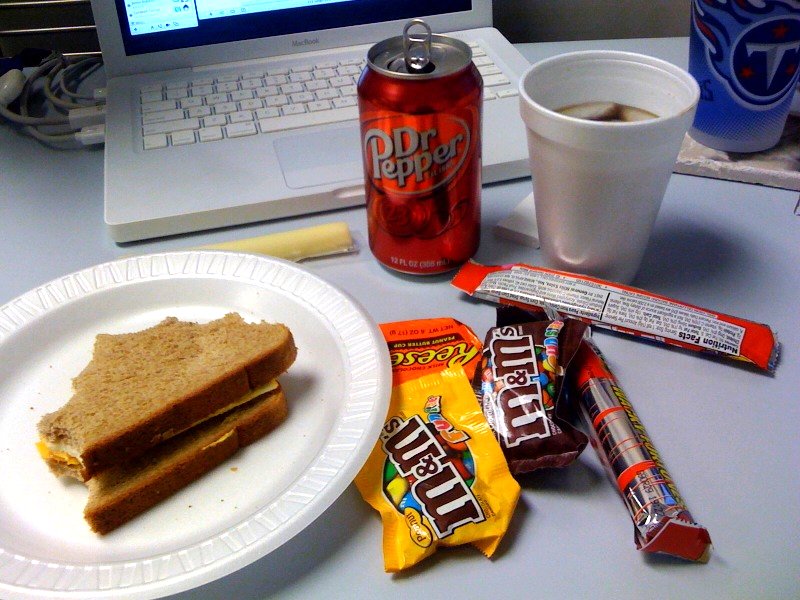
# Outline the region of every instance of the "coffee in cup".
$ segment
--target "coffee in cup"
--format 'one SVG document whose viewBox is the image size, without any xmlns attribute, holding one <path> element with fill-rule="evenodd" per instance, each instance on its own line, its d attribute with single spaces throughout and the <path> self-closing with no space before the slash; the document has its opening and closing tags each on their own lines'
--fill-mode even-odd
<svg viewBox="0 0 800 600">
<path fill-rule="evenodd" d="M 617 122 L 633 122 L 647 120 L 657 118 L 657 115 L 649 111 L 629 105 L 615 102 L 608 102 L 592 101 L 563 107 L 557 110 L 558 113 L 576 118 L 594 121 Z"/>
</svg>

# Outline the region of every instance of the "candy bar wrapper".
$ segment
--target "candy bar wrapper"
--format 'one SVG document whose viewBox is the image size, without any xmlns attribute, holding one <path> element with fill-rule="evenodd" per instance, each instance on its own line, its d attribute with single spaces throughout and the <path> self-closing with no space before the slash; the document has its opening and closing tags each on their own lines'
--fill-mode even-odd
<svg viewBox="0 0 800 600">
<path fill-rule="evenodd" d="M 632 287 L 581 275 L 521 264 L 494 266 L 483 266 L 471 261 L 461 267 L 451 283 L 470 295 L 498 303 L 528 308 L 547 305 L 565 315 L 579 319 L 589 324 L 660 343 L 719 356 L 753 365 L 773 374 L 779 360 L 780 347 L 775 334 L 769 326 L 705 309 Z"/>
<path fill-rule="evenodd" d="M 646 552 L 660 552 L 697 562 L 708 562 L 711 549 L 711 540 L 708 531 L 694 521 L 639 418 L 593 342 L 588 338 L 582 344 L 575 359 L 569 381 L 572 392 L 578 399 L 587 428 L 592 432 L 592 443 L 612 482 L 618 489 L 633 521 L 637 548 Z"/>
<path fill-rule="evenodd" d="M 384 568 L 388 572 L 397 572 L 415 565 L 435 552 L 439 546 L 453 546 L 470 543 L 489 557 L 494 553 L 509 525 L 520 494 L 520 487 L 510 474 L 501 450 L 476 402 L 468 379 L 461 367 L 435 372 L 394 386 L 389 411 L 378 442 L 354 481 L 362 496 L 382 516 Z"/>
<path fill-rule="evenodd" d="M 486 417 L 503 451 L 511 471 L 515 476 L 541 468 L 566 466 L 575 460 L 588 442 L 587 437 L 570 423 L 561 396 L 564 373 L 580 344 L 586 325 L 574 319 L 533 321 L 534 316 L 520 312 L 521 323 L 508 318 L 509 314 L 498 310 L 498 321 L 502 324 L 489 330 L 484 341 L 481 365 L 473 381 L 473 387 Z"/>
<path fill-rule="evenodd" d="M 471 328 L 452 318 L 431 318 L 379 324 L 388 345 L 392 367 L 394 385 L 440 370 L 462 366 L 471 380 L 480 359 L 481 341 Z"/>
</svg>

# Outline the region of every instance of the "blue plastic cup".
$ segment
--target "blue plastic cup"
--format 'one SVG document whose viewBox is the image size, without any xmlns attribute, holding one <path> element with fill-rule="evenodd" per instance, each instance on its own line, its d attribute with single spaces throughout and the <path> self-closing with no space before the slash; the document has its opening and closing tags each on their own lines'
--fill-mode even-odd
<svg viewBox="0 0 800 600">
<path fill-rule="evenodd" d="M 692 21 L 690 33 L 689 71 L 700 84 L 701 95 L 694 121 L 689 133 L 695 140 L 708 147 L 731 152 L 756 152 L 773 147 L 779 140 L 785 125 L 800 73 L 800 0 L 692 0 Z"/>
</svg>

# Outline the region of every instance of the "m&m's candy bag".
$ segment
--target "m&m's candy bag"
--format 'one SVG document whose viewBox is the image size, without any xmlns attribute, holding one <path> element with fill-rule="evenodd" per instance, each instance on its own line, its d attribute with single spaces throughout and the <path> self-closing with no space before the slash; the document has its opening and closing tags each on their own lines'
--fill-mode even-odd
<svg viewBox="0 0 800 600">
<path fill-rule="evenodd" d="M 486 417 L 506 457 L 511 472 L 514 476 L 541 468 L 564 467 L 575 460 L 588 443 L 588 437 L 571 424 L 572 417 L 565 409 L 562 394 L 564 375 L 579 346 L 587 326 L 576 319 L 547 318 L 543 313 L 533 313 L 509 307 L 503 307 L 498 310 L 497 326 L 488 331 L 483 345 L 482 360 L 473 380 L 475 393 Z"/>
<path fill-rule="evenodd" d="M 354 481 L 364 499 L 381 514 L 383 525 L 383 550 L 385 571 L 396 572 L 411 567 L 436 552 L 439 546 L 453 546 L 471 543 L 488 557 L 494 553 L 509 525 L 520 494 L 520 487 L 510 474 L 502 452 L 475 399 L 469 380 L 461 366 L 424 375 L 394 386 L 389 411 L 379 439 L 367 461 Z"/>
</svg>

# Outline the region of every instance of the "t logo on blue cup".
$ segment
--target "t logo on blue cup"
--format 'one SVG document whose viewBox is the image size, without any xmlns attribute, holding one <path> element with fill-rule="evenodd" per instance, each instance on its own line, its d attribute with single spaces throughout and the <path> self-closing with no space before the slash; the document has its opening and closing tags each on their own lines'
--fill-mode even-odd
<svg viewBox="0 0 800 600">
<path fill-rule="evenodd" d="M 702 95 L 690 135 L 704 145 L 722 150 L 738 152 L 753 152 L 773 147 L 780 139 L 800 72 L 800 0 L 692 0 L 689 70 L 701 86 Z"/>
</svg>

